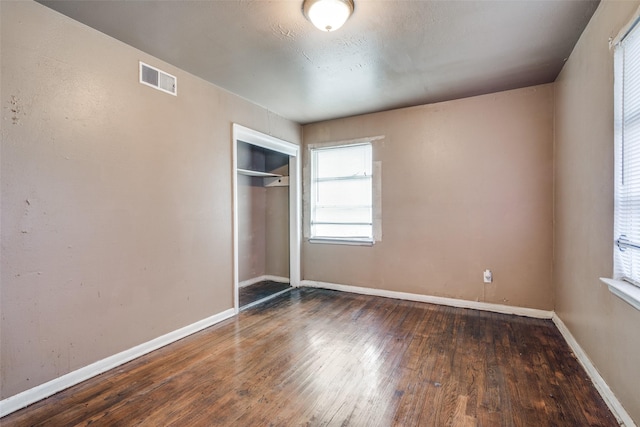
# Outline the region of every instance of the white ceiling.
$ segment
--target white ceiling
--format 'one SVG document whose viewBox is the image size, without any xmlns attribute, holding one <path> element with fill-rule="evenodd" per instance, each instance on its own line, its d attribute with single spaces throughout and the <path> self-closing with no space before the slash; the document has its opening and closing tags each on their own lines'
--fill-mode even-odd
<svg viewBox="0 0 640 427">
<path fill-rule="evenodd" d="M 554 81 L 598 4 L 592 0 L 477 0 L 473 1 L 381 0 L 355 0 L 355 12 L 343 28 L 331 33 L 322 33 L 303 17 L 300 0 L 172 0 L 159 1 L 95 0 L 39 0 L 43 4 L 124 42 L 269 109 L 278 114 L 302 124 L 401 107 L 437 102 L 550 82 Z"/>
</svg>

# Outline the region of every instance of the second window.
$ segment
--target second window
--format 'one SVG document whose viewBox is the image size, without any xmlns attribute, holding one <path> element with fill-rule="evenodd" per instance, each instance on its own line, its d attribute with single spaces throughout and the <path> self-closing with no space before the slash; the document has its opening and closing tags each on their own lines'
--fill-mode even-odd
<svg viewBox="0 0 640 427">
<path fill-rule="evenodd" d="M 310 149 L 311 159 L 311 239 L 373 243 L 373 191 L 372 168 L 372 147 L 369 143 Z"/>
</svg>

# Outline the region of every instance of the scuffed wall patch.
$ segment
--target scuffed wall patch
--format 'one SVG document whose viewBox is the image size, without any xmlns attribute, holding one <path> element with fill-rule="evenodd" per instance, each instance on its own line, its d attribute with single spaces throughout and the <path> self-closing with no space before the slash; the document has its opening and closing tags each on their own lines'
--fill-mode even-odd
<svg viewBox="0 0 640 427">
<path fill-rule="evenodd" d="M 23 108 L 19 98 L 13 94 L 8 102 L 10 106 L 6 108 L 10 111 L 11 120 L 14 125 L 20 124 L 20 117 L 26 115 L 23 110 Z"/>
</svg>

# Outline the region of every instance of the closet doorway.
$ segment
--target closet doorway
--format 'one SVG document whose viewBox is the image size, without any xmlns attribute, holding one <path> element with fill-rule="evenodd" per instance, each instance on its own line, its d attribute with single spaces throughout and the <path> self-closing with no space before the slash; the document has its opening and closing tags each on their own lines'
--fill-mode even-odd
<svg viewBox="0 0 640 427">
<path fill-rule="evenodd" d="M 234 308 L 237 312 L 300 285 L 300 166 L 300 147 L 296 145 L 237 124 L 233 124 L 233 197 L 234 213 L 233 217 L 234 271 Z"/>
</svg>

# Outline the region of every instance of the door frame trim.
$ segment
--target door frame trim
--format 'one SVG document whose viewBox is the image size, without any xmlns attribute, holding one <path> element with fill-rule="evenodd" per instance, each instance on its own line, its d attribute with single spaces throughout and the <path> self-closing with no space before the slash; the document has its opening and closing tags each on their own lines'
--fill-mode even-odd
<svg viewBox="0 0 640 427">
<path fill-rule="evenodd" d="M 275 151 L 290 156 L 289 164 L 289 253 L 290 283 L 292 287 L 299 287 L 301 278 L 301 192 L 301 170 L 302 162 L 300 158 L 301 150 L 300 146 L 246 127 L 233 122 L 232 133 L 232 177 L 233 211 L 232 219 L 233 223 L 233 288 L 234 308 L 235 312 L 239 313 L 239 277 L 238 228 L 237 147 L 239 141 Z"/>
</svg>

